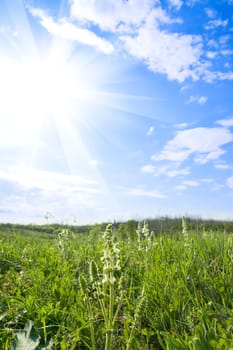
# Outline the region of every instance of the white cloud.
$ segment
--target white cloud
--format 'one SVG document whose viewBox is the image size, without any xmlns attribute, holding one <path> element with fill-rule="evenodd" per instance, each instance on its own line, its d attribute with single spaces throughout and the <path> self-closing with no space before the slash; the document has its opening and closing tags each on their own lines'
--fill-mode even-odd
<svg viewBox="0 0 233 350">
<path fill-rule="evenodd" d="M 175 80 L 181 83 L 190 78 L 195 81 L 201 79 L 210 82 L 217 80 L 233 80 L 233 72 L 219 72 L 214 70 L 214 59 L 217 55 L 210 50 L 206 52 L 204 44 L 205 38 L 200 35 L 182 33 L 182 30 L 175 31 L 170 25 L 175 23 L 179 24 L 183 24 L 183 19 L 175 16 L 168 12 L 171 7 L 177 9 L 181 7 L 183 3 L 191 5 L 191 2 L 187 3 L 181 0 L 169 0 L 167 11 L 161 6 L 160 0 L 121 0 L 117 1 L 113 0 L 70 0 L 70 16 L 67 18 L 62 18 L 56 21 L 42 10 L 34 8 L 30 9 L 31 14 L 39 18 L 41 25 L 50 33 L 65 39 L 73 40 L 94 47 L 98 50 L 108 54 L 114 51 L 115 46 L 120 49 L 124 49 L 127 53 L 145 63 L 150 70 L 156 73 L 165 74 L 169 80 Z M 227 25 L 228 21 L 226 20 L 213 19 L 208 22 L 207 27 L 209 29 Z M 93 29 L 93 24 L 100 29 L 97 35 Z M 207 14 L 211 15 L 211 10 L 207 8 Z M 105 38 L 108 33 L 108 40 Z M 211 45 L 211 40 L 207 43 Z M 219 43 L 215 43 L 219 48 Z M 222 54 L 228 53 L 223 51 Z"/>
<path fill-rule="evenodd" d="M 214 29 L 220 27 L 226 27 L 228 23 L 228 22 L 227 18 L 226 20 L 217 19 L 215 20 L 211 20 L 205 25 L 205 29 L 207 30 Z"/>
<path fill-rule="evenodd" d="M 139 0 L 118 1 L 110 0 L 94 1 L 90 0 L 73 0 L 71 4 L 71 13 L 72 17 L 82 23 L 93 23 L 99 26 L 101 30 L 114 32 L 114 34 L 122 30 L 126 33 L 119 37 L 128 53 L 135 57 L 144 61 L 152 71 L 159 73 L 166 74 L 170 80 L 178 80 L 180 83 L 189 77 L 196 79 L 200 78 L 195 72 L 195 66 L 200 66 L 199 61 L 202 51 L 202 40 L 200 36 L 177 33 L 171 33 L 159 29 L 160 24 L 182 23 L 181 18 L 171 18 L 161 7 L 158 1 L 148 0 L 142 2 Z M 170 4 L 178 8 L 182 5 L 182 1 L 178 0 L 170 0 Z"/>
<path fill-rule="evenodd" d="M 215 165 L 214 163 L 214 167 L 217 169 L 224 170 L 232 169 L 232 166 L 228 164 L 224 163 L 217 163 Z"/>
<path fill-rule="evenodd" d="M 220 51 L 221 55 L 226 56 L 232 55 L 233 54 L 233 50 L 225 49 L 224 49 Z"/>
<path fill-rule="evenodd" d="M 132 196 L 137 196 L 150 198 L 154 198 L 163 199 L 167 197 L 167 196 L 163 194 L 156 190 L 150 189 L 152 190 L 140 188 L 137 187 L 135 188 L 128 189 L 127 193 Z"/>
<path fill-rule="evenodd" d="M 216 80 L 233 80 L 233 72 L 231 71 L 226 72 L 210 71 L 206 70 L 204 73 L 204 80 L 209 83 L 211 83 Z"/>
<path fill-rule="evenodd" d="M 220 158 L 220 156 L 224 154 L 225 152 L 224 150 L 220 149 L 216 149 L 215 151 L 211 151 L 211 152 L 205 154 L 201 154 L 197 155 L 194 159 L 195 162 L 201 164 L 205 164 L 210 161 L 213 160 Z"/>
<path fill-rule="evenodd" d="M 188 187 L 184 185 L 178 185 L 174 187 L 174 190 L 177 191 L 183 191 L 187 190 Z"/>
<path fill-rule="evenodd" d="M 86 0 L 71 0 L 71 14 L 73 18 L 79 21 L 84 22 L 89 22 L 94 23 L 99 26 L 103 30 L 108 30 L 114 32 L 118 29 L 122 28 L 122 24 L 124 24 L 123 27 L 138 26 L 142 23 L 151 10 L 153 6 L 158 1 L 150 0 L 130 0 L 126 1 L 122 0 L 117 1 L 113 0 L 104 0 L 100 1 Z"/>
<path fill-rule="evenodd" d="M 188 175 L 190 172 L 189 168 L 184 168 L 180 169 L 168 169 L 164 174 L 168 176 L 168 177 L 172 177 L 181 176 Z"/>
<path fill-rule="evenodd" d="M 186 0 L 185 4 L 187 5 L 185 6 L 193 7 L 194 6 L 201 1 L 203 0 Z"/>
<path fill-rule="evenodd" d="M 203 164 L 211 160 L 218 159 L 225 151 L 221 147 L 228 143 L 233 141 L 233 134 L 228 130 L 224 128 L 214 128 L 200 127 L 198 128 L 188 129 L 177 132 L 176 136 L 166 144 L 164 148 L 160 153 L 153 156 L 153 159 L 158 161 L 161 160 L 166 160 L 180 162 L 187 160 L 191 155 L 194 155 L 194 160 L 199 163 Z"/>
<path fill-rule="evenodd" d="M 182 7 L 183 3 L 183 1 L 181 0 L 169 0 L 169 4 L 172 8 L 173 7 L 178 10 Z"/>
<path fill-rule="evenodd" d="M 46 189 L 56 188 L 57 185 L 60 186 L 68 184 L 71 186 L 78 185 L 98 185 L 97 181 L 90 178 L 83 177 L 75 175 L 71 175 L 41 170 L 36 169 L 32 168 L 26 168 L 15 166 L 10 168 L 10 173 L 13 179 L 15 179 L 25 186 L 38 186 L 42 188 L 46 185 Z"/>
<path fill-rule="evenodd" d="M 79 205 L 87 205 L 91 204 L 94 197 L 100 193 L 99 185 L 95 180 L 84 177 L 45 171 L 30 168 L 16 167 L 11 167 L 6 171 L 0 171 L 0 180 L 6 180 L 11 182 L 17 186 L 22 190 L 26 192 L 37 191 L 38 193 L 38 202 L 39 200 L 39 195 L 41 200 L 51 202 L 57 201 L 62 206 L 62 200 L 64 199 L 71 204 L 72 203 Z"/>
<path fill-rule="evenodd" d="M 216 123 L 224 127 L 233 127 L 233 118 L 228 118 L 230 119 L 225 119 L 216 121 Z"/>
<path fill-rule="evenodd" d="M 181 93 L 182 92 L 189 89 L 189 86 L 187 85 L 183 85 L 180 89 Z"/>
<path fill-rule="evenodd" d="M 224 185 L 223 184 L 215 183 L 214 183 L 211 188 L 212 191 L 218 191 L 224 187 Z"/>
<path fill-rule="evenodd" d="M 174 190 L 179 191 L 184 191 L 188 189 L 190 187 L 196 187 L 200 186 L 200 183 L 198 181 L 192 180 L 185 180 L 187 181 L 183 181 L 181 184 L 174 187 Z"/>
<path fill-rule="evenodd" d="M 43 10 L 35 8 L 30 8 L 30 12 L 33 16 L 38 17 L 42 26 L 50 33 L 54 35 L 58 36 L 62 38 L 80 42 L 80 43 L 92 46 L 101 51 L 107 54 L 113 53 L 114 49 L 113 45 L 105 39 L 98 36 L 93 32 L 87 29 L 80 28 L 67 20 L 63 19 L 58 22 L 54 21 L 52 17 L 48 16 Z"/>
<path fill-rule="evenodd" d="M 156 28 L 159 29 L 160 25 L 168 25 L 176 23 L 178 24 L 182 24 L 183 22 L 182 18 L 178 17 L 170 17 L 166 10 L 161 7 L 162 6 L 157 6 L 152 9 L 145 19 L 145 20 L 139 28 L 145 28 L 152 29 Z"/>
<path fill-rule="evenodd" d="M 154 127 L 152 126 L 150 126 L 147 132 L 147 136 L 151 136 L 154 132 Z"/>
<path fill-rule="evenodd" d="M 225 62 L 227 63 L 224 63 L 224 67 L 227 69 L 230 69 L 230 65 L 229 62 Z"/>
<path fill-rule="evenodd" d="M 229 177 L 227 180 L 227 182 L 226 182 L 228 187 L 232 189 L 233 189 L 233 177 Z"/>
<path fill-rule="evenodd" d="M 216 17 L 217 16 L 217 12 L 215 10 L 210 8 L 206 8 L 205 11 L 208 17 L 211 18 L 211 19 Z"/>
<path fill-rule="evenodd" d="M 172 126 L 176 129 L 184 129 L 188 127 L 189 123 L 177 123 L 179 124 L 175 124 Z"/>
<path fill-rule="evenodd" d="M 201 181 L 205 183 L 213 183 L 214 181 L 214 179 L 210 178 L 202 178 Z"/>
<path fill-rule="evenodd" d="M 202 105 L 206 103 L 208 99 L 208 97 L 204 96 L 200 96 L 202 97 L 198 98 L 197 102 Z"/>
<path fill-rule="evenodd" d="M 214 51 L 207 51 L 206 53 L 206 57 L 210 59 L 214 59 L 218 54 L 218 52 Z"/>
<path fill-rule="evenodd" d="M 141 170 L 143 173 L 154 174 L 156 171 L 157 169 L 158 168 L 152 165 L 146 165 L 142 167 Z"/>
<path fill-rule="evenodd" d="M 12 37 L 16 37 L 18 36 L 18 32 L 9 26 L 8 26 L 1 24 L 0 25 L 0 35 L 2 34 L 6 34 L 12 36 Z"/>
<path fill-rule="evenodd" d="M 184 181 L 179 185 L 178 185 L 173 188 L 176 191 L 183 191 L 187 190 L 191 187 L 197 187 L 201 185 L 203 183 L 207 184 L 210 190 L 213 191 L 217 191 L 223 188 L 224 186 L 225 185 L 216 182 L 212 179 L 201 179 L 200 182 L 196 181 Z"/>
<path fill-rule="evenodd" d="M 215 49 L 218 49 L 219 45 L 219 44 L 216 40 L 210 39 L 207 43 L 208 46 Z"/>
<path fill-rule="evenodd" d="M 200 185 L 201 184 L 197 181 L 193 180 L 185 180 L 187 181 L 183 181 L 183 183 L 185 186 L 196 187 Z"/>
<path fill-rule="evenodd" d="M 228 35 L 223 35 L 219 37 L 219 40 L 218 40 L 221 45 L 223 46 L 227 45 L 229 40 L 231 40 L 231 35 L 230 35 L 226 34 Z"/>
<path fill-rule="evenodd" d="M 176 152 L 175 148 L 173 148 L 171 144 L 172 142 L 170 141 L 164 149 L 159 155 L 157 154 L 153 155 L 152 158 L 153 160 L 158 161 L 163 160 L 167 160 L 175 162 L 182 162 L 188 158 L 191 153 L 189 149 L 186 150 L 180 149 Z"/>
<path fill-rule="evenodd" d="M 208 98 L 207 96 L 199 96 L 201 97 L 190 96 L 189 101 L 188 99 L 188 103 L 192 103 L 196 102 L 201 105 L 205 104 L 207 102 Z"/>
<path fill-rule="evenodd" d="M 200 36 L 190 35 L 175 33 L 167 33 L 169 32 L 159 30 L 156 25 L 151 26 L 148 22 L 138 30 L 137 36 L 122 36 L 121 39 L 124 42 L 126 50 L 133 56 L 144 61 L 153 72 L 166 74 L 169 80 L 176 80 L 181 82 L 190 77 L 196 81 L 199 77 L 195 69 L 199 64 L 199 60 L 202 53 L 202 42 Z"/>
<path fill-rule="evenodd" d="M 171 178 L 174 177 L 188 175 L 190 172 L 189 168 L 179 168 L 179 164 L 175 164 L 171 165 L 161 166 L 146 165 L 141 168 L 142 173 L 153 174 L 151 175 L 158 176 L 163 175 Z"/>
<path fill-rule="evenodd" d="M 216 72 L 215 77 L 215 79 L 224 80 L 233 80 L 233 72 L 229 71 L 231 72 L 222 73 L 224 72 Z"/>
</svg>

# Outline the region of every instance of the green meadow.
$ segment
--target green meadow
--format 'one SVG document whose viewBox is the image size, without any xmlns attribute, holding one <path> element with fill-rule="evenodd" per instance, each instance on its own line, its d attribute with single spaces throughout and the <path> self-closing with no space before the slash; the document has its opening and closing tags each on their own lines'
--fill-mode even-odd
<svg viewBox="0 0 233 350">
<path fill-rule="evenodd" d="M 176 222 L 176 229 L 164 231 L 161 226 L 153 232 L 147 222 L 109 225 L 95 225 L 85 229 L 49 226 L 41 228 L 33 227 L 1 226 L 0 235 L 0 350 L 10 350 L 59 349 L 64 350 L 88 349 L 93 350 L 135 350 L 140 349 L 171 350 L 180 349 L 184 350 L 233 349 L 233 236 L 230 230 L 213 226 L 203 225 L 197 229 L 184 219 Z"/>
</svg>

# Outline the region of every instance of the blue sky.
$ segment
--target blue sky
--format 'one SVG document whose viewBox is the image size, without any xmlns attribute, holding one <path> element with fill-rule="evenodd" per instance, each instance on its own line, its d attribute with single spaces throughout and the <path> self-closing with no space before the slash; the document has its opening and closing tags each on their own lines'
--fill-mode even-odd
<svg viewBox="0 0 233 350">
<path fill-rule="evenodd" d="M 43 223 L 48 212 L 50 222 L 87 223 L 169 215 L 173 216 L 188 215 L 227 219 L 232 219 L 233 179 L 233 0 L 227 0 L 160 0 L 63 0 L 59 1 L 37 0 L 1 0 L 0 6 L 0 222 Z"/>
</svg>

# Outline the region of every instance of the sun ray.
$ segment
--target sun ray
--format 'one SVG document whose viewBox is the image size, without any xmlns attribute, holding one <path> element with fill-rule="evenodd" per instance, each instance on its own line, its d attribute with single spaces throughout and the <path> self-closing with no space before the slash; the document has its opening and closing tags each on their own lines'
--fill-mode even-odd
<svg viewBox="0 0 233 350">
<path fill-rule="evenodd" d="M 37 48 L 36 41 L 34 37 L 32 28 L 29 22 L 23 0 L 19 0 L 17 1 L 9 1 L 11 2 L 6 1 L 6 4 L 8 11 L 13 27 L 17 41 L 16 40 L 15 50 L 17 50 L 19 57 L 24 56 L 25 52 L 30 55 L 36 56 L 37 52 Z"/>
<path fill-rule="evenodd" d="M 102 148 L 97 146 L 98 143 L 108 143 L 123 152 L 129 151 L 128 146 L 113 131 L 125 126 L 133 132 L 140 127 L 143 118 L 155 121 L 151 106 L 159 101 L 155 98 L 119 92 L 120 75 L 124 81 L 127 81 L 127 75 L 119 74 L 127 70 L 127 63 L 114 64 L 114 57 L 109 58 L 92 50 L 83 48 L 78 50 L 74 42 L 54 37 L 46 41 L 36 41 L 38 46 L 35 45 L 35 39 L 21 0 L 14 6 L 8 6 L 14 23 L 20 18 L 20 24 L 15 25 L 20 37 L 15 38 L 15 50 L 12 56 L 6 57 L 0 56 L 0 72 L 2 78 L 0 82 L 0 92 L 4 98 L 4 102 L 0 107 L 0 111 L 9 116 L 5 126 L 10 131 L 12 140 L 22 148 L 22 156 L 21 163 L 40 164 L 41 156 L 49 146 L 50 150 L 45 158 L 57 156 L 63 166 L 65 161 L 67 171 L 71 173 L 90 172 L 90 162 L 94 157 L 94 150 Z M 97 167 L 92 167 L 92 171 L 104 188 L 104 178 Z M 52 136 L 60 140 L 54 145 L 48 138 Z M 64 11 L 64 4 L 60 3 L 59 11 Z M 25 152 L 25 147 L 30 145 L 30 151 Z M 55 164 L 55 160 L 51 158 L 51 164 Z M 111 193 L 106 187 L 105 192 Z M 20 55 L 15 55 L 15 51 L 20 53 Z M 25 36 L 21 37 L 23 32 Z"/>
<path fill-rule="evenodd" d="M 61 116 L 61 119 L 57 115 L 54 121 L 56 125 L 58 130 L 58 134 L 61 141 L 62 148 L 66 159 L 70 174 L 81 174 L 79 175 L 91 174 L 91 176 L 98 183 L 101 194 L 99 197 L 99 203 L 102 203 L 103 207 L 107 203 L 112 208 L 113 212 L 117 212 L 120 209 L 119 204 L 115 196 L 113 196 L 112 191 L 106 180 L 103 173 L 99 170 L 98 166 L 92 166 L 91 161 L 93 159 L 92 150 L 93 145 L 89 145 L 85 142 L 82 136 L 83 126 L 81 124 L 79 129 L 75 129 L 71 119 L 69 118 L 65 120 Z"/>
</svg>

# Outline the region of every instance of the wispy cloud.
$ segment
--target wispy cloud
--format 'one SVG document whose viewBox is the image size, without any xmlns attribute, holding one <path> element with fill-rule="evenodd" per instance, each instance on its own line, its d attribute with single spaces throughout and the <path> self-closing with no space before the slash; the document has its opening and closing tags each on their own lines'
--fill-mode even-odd
<svg viewBox="0 0 233 350">
<path fill-rule="evenodd" d="M 167 197 L 165 194 L 163 194 L 156 190 L 152 189 L 146 189 L 138 187 L 133 188 L 129 189 L 128 189 L 127 193 L 129 194 L 127 195 L 135 196 L 151 198 L 154 198 L 163 199 Z"/>
<path fill-rule="evenodd" d="M 47 189 L 52 188 L 56 188 L 57 184 L 63 184 L 68 183 L 71 185 L 77 184 L 88 185 L 97 185 L 97 182 L 95 180 L 84 177 L 72 175 L 68 175 L 60 173 L 51 172 L 32 168 L 25 168 L 17 166 L 11 166 L 8 171 L 0 171 L 0 178 L 7 178 L 18 182 L 25 186 L 38 186 L 44 188 L 46 185 Z"/>
<path fill-rule="evenodd" d="M 204 183 L 209 183 L 209 184 L 214 182 L 214 179 L 212 178 L 203 178 L 200 180 Z"/>
<path fill-rule="evenodd" d="M 158 168 L 152 165 L 146 165 L 142 167 L 141 170 L 143 173 L 152 174 L 154 174 L 156 171 L 157 169 Z"/>
<path fill-rule="evenodd" d="M 216 123 L 224 127 L 233 127 L 233 118 L 227 118 L 229 119 L 224 119 L 216 121 Z"/>
<path fill-rule="evenodd" d="M 214 59 L 218 54 L 218 52 L 216 51 L 207 51 L 206 53 L 206 57 L 210 59 Z"/>
<path fill-rule="evenodd" d="M 155 130 L 154 126 L 150 126 L 147 132 L 147 136 L 151 136 L 154 132 L 154 128 Z"/>
<path fill-rule="evenodd" d="M 227 34 L 225 35 L 221 35 L 219 38 L 219 44 L 222 46 L 227 46 L 229 41 L 230 39 L 231 41 L 231 35 Z"/>
<path fill-rule="evenodd" d="M 201 97 L 190 96 L 189 101 L 188 99 L 188 103 L 193 103 L 195 102 L 201 105 L 205 104 L 207 102 L 208 98 L 207 96 L 199 96 Z"/>
<path fill-rule="evenodd" d="M 221 183 L 213 183 L 212 187 L 211 185 L 211 190 L 214 191 L 218 191 L 225 187 L 226 186 Z"/>
<path fill-rule="evenodd" d="M 179 10 L 183 4 L 191 6 L 191 1 L 188 3 L 181 0 L 169 0 L 167 9 L 161 6 L 160 1 L 148 0 L 143 1 L 137 0 L 122 1 L 106 0 L 93 1 L 89 0 L 70 0 L 70 17 L 55 20 L 43 10 L 35 8 L 29 9 L 32 15 L 38 17 L 41 24 L 50 33 L 65 39 L 74 40 L 94 47 L 100 51 L 109 54 L 122 49 L 129 54 L 145 63 L 149 69 L 155 73 L 165 74 L 169 80 L 175 80 L 181 83 L 190 78 L 195 81 L 202 79 L 210 83 L 216 80 L 233 80 L 233 75 L 232 71 L 219 71 L 214 68 L 215 59 L 221 51 L 218 43 L 215 39 L 217 53 L 206 49 L 207 38 L 199 34 L 188 34 L 181 29 L 185 19 L 175 16 L 172 10 Z M 207 30 L 227 26 L 228 20 L 215 19 L 212 9 L 206 9 L 207 16 L 211 18 L 206 25 Z M 170 27 L 176 23 L 180 28 L 175 29 Z M 99 28 L 98 32 L 93 30 L 93 25 Z"/>
<path fill-rule="evenodd" d="M 188 129 L 186 130 L 178 131 L 175 137 L 166 144 L 164 148 L 160 153 L 153 156 L 153 159 L 157 161 L 162 160 L 167 160 L 177 162 L 182 162 L 186 160 L 191 156 L 194 156 L 194 161 L 200 164 L 204 164 L 211 160 L 215 160 L 225 153 L 225 150 L 221 147 L 233 141 L 233 135 L 228 129 L 222 128 L 214 128 L 200 127 L 198 128 Z"/>
<path fill-rule="evenodd" d="M 216 10 L 215 10 L 211 8 L 205 8 L 205 11 L 208 17 L 208 18 L 212 19 L 216 17 L 217 15 L 217 14 Z"/>
<path fill-rule="evenodd" d="M 176 129 L 185 129 L 191 124 L 187 123 L 177 123 L 179 124 L 175 124 L 172 126 Z"/>
<path fill-rule="evenodd" d="M 227 18 L 226 20 L 217 19 L 215 20 L 211 20 L 205 25 L 205 29 L 208 30 L 214 29 L 218 27 L 226 27 L 228 23 L 228 22 Z"/>
<path fill-rule="evenodd" d="M 25 217 L 42 215 L 46 211 L 51 211 L 61 217 L 65 212 L 71 214 L 74 209 L 78 211 L 85 209 L 95 208 L 96 202 L 103 195 L 103 191 L 95 180 L 79 176 L 68 175 L 28 168 L 16 167 L 11 167 L 5 171 L 0 171 L 0 183 L 4 183 L 5 189 L 9 188 L 9 193 L 6 192 L 1 194 L 0 207 L 2 206 L 8 210 L 14 212 L 15 218 L 19 218 L 19 213 L 24 212 Z"/>
<path fill-rule="evenodd" d="M 225 187 L 224 184 L 216 182 L 214 179 L 208 178 L 201 178 L 203 179 L 195 180 L 187 180 L 180 183 L 180 184 L 173 187 L 173 190 L 179 193 L 180 192 L 181 194 L 181 192 L 190 190 L 190 188 L 197 188 L 201 186 L 206 186 L 212 191 L 218 191 Z"/>
<path fill-rule="evenodd" d="M 233 189 L 233 176 L 231 177 L 229 177 L 226 182 L 227 186 L 232 189 Z"/>
<path fill-rule="evenodd" d="M 117 30 L 121 31 L 126 29 L 129 30 L 131 26 L 136 27 L 140 26 L 150 12 L 153 7 L 154 0 L 144 0 L 143 2 L 139 0 L 129 1 L 101 0 L 103 1 L 81 0 L 71 0 L 71 13 L 72 17 L 79 21 L 88 23 L 91 22 L 99 26 L 103 30 L 108 30 L 114 32 Z"/>
<path fill-rule="evenodd" d="M 217 163 L 215 165 L 214 163 L 214 167 L 217 169 L 224 170 L 232 169 L 232 166 L 230 164 L 222 163 Z"/>
<path fill-rule="evenodd" d="M 93 32 L 88 29 L 81 28 L 77 26 L 65 19 L 61 19 L 60 21 L 56 22 L 53 18 L 46 14 L 46 12 L 40 9 L 34 8 L 30 8 L 30 12 L 33 16 L 38 17 L 42 26 L 50 33 L 57 36 L 62 38 L 80 42 L 80 43 L 95 47 L 97 49 L 107 54 L 113 53 L 114 49 L 113 45 L 105 39 L 98 36 Z"/>
<path fill-rule="evenodd" d="M 183 191 L 187 190 L 187 186 L 183 185 L 178 185 L 173 188 L 175 191 Z"/>
<path fill-rule="evenodd" d="M 185 180 L 187 181 L 183 181 L 183 184 L 190 187 L 196 187 L 200 185 L 200 183 L 198 181 L 194 180 Z"/>
<path fill-rule="evenodd" d="M 180 168 L 179 165 L 180 164 L 174 164 L 170 165 L 162 166 L 146 165 L 141 168 L 141 172 L 147 174 L 151 174 L 155 176 L 159 176 L 161 175 L 166 176 L 172 178 L 174 177 L 187 175 L 190 173 L 190 169 L 188 167 L 184 168 Z"/>
<path fill-rule="evenodd" d="M 226 56 L 231 56 L 233 54 L 233 50 L 225 49 L 224 49 L 220 51 L 221 55 Z"/>
<path fill-rule="evenodd" d="M 147 64 L 148 68 L 154 72 L 166 74 L 169 80 L 176 80 L 181 83 L 186 79 L 190 77 L 195 80 L 199 78 L 195 71 L 192 67 L 199 65 L 200 57 L 202 53 L 202 41 L 200 36 L 194 35 L 189 35 L 177 33 L 170 33 L 159 29 L 155 22 L 147 21 L 138 31 L 137 36 L 122 36 L 121 39 L 124 42 L 126 50 L 132 55 L 142 60 Z M 151 44 L 156 36 L 156 45 L 151 45 Z"/>
<path fill-rule="evenodd" d="M 189 89 L 190 88 L 189 85 L 183 85 L 180 89 L 181 92 L 183 92 Z"/>
<path fill-rule="evenodd" d="M 191 187 L 196 187 L 200 186 L 200 182 L 195 180 L 185 180 L 187 181 L 183 181 L 181 184 L 174 187 L 174 190 L 179 191 L 184 191 Z"/>
<path fill-rule="evenodd" d="M 0 25 L 0 35 L 3 34 L 10 35 L 8 36 L 16 37 L 18 36 L 18 32 L 9 26 L 8 26 L 1 24 Z"/>
<path fill-rule="evenodd" d="M 191 7 L 192 7 L 199 3 L 201 0 L 187 0 L 186 2 L 186 6 Z"/>
<path fill-rule="evenodd" d="M 169 4 L 172 8 L 173 7 L 178 10 L 182 7 L 183 3 L 183 0 L 169 0 Z"/>
</svg>

